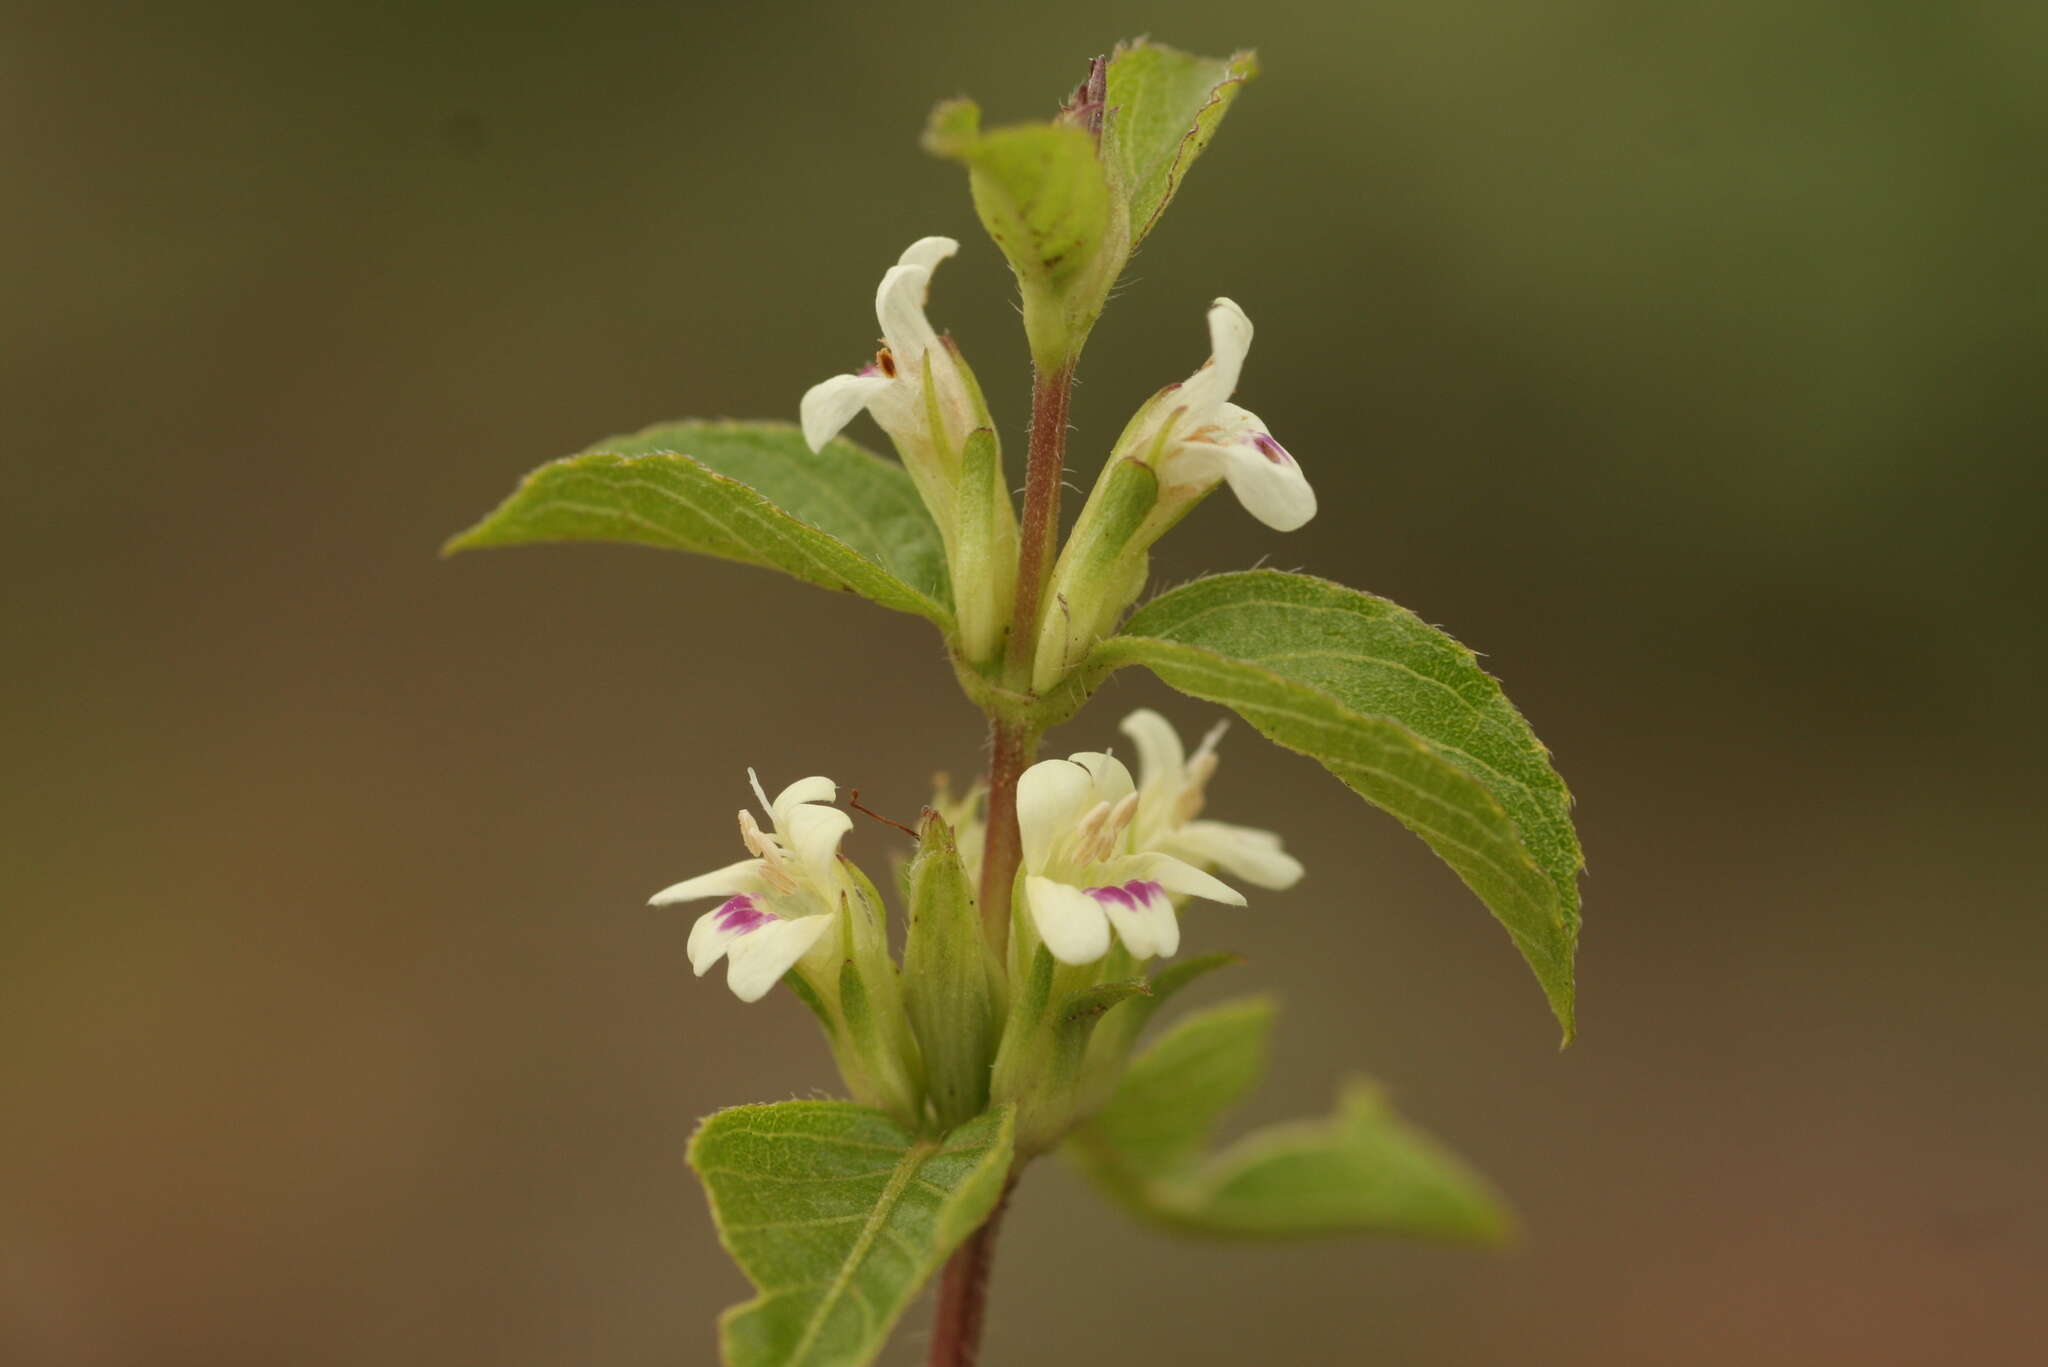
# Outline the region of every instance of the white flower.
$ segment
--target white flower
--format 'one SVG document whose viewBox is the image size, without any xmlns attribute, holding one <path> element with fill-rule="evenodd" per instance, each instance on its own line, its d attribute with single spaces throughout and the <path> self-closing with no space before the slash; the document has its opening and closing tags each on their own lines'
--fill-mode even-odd
<svg viewBox="0 0 2048 1367">
<path fill-rule="evenodd" d="M 1133 848 L 1167 853 L 1197 866 L 1219 868 L 1231 877 L 1267 889 L 1280 890 L 1293 886 L 1305 873 L 1302 864 L 1283 850 L 1281 837 L 1271 831 L 1196 818 L 1203 807 L 1206 785 L 1218 766 L 1216 747 L 1228 723 L 1217 723 L 1189 758 L 1173 726 L 1153 710 L 1141 709 L 1130 714 L 1119 727 L 1136 745 L 1141 778 L 1133 827 Z"/>
<path fill-rule="evenodd" d="M 960 445 L 970 431 L 986 424 L 979 397 L 953 352 L 927 319 L 925 309 L 931 278 L 938 264 L 958 252 L 957 240 L 934 236 L 915 241 L 881 280 L 875 306 L 884 344 L 873 361 L 859 372 L 831 377 L 808 390 L 800 403 L 801 426 L 807 444 L 816 452 L 865 408 L 893 440 L 904 463 L 924 485 L 934 463 L 944 474 L 956 473 Z M 926 372 L 930 370 L 931 402 L 927 404 Z M 942 430 L 933 430 L 934 410 Z"/>
<path fill-rule="evenodd" d="M 1017 801 L 1025 880 L 1025 900 L 1041 939 L 1056 960 L 1080 965 L 1098 960 L 1109 951 L 1111 927 L 1136 959 L 1173 954 L 1179 946 L 1179 930 L 1171 894 L 1191 895 L 1234 905 L 1245 904 L 1239 892 L 1171 854 L 1133 849 L 1129 834 L 1140 801 L 1126 766 L 1107 754 L 1086 752 L 1033 765 L 1020 778 Z"/>
<path fill-rule="evenodd" d="M 728 960 L 728 987 L 744 1002 L 759 1000 L 822 940 L 843 905 L 848 879 L 839 867 L 838 847 L 851 826 L 851 817 L 832 805 L 837 789 L 830 779 L 813 776 L 790 784 L 770 803 L 751 769 L 748 776 L 772 827 L 764 832 L 750 811 L 742 810 L 738 818 L 743 840 L 754 857 L 673 885 L 650 897 L 650 905 L 662 906 L 719 896 L 724 901 L 696 921 L 688 941 L 688 957 L 697 976 L 703 976 L 722 956 Z"/>
<path fill-rule="evenodd" d="M 1152 421 L 1141 427 L 1124 449 L 1152 466 L 1161 488 L 1163 503 L 1174 487 L 1204 491 L 1224 479 L 1249 513 L 1275 530 L 1291 531 L 1307 523 L 1317 511 L 1316 496 L 1298 465 L 1254 413 L 1228 402 L 1236 388 L 1253 335 L 1252 324 L 1241 308 L 1228 298 L 1218 298 L 1207 312 L 1212 351 L 1211 358 L 1186 381 L 1164 393 L 1150 405 Z"/>
</svg>

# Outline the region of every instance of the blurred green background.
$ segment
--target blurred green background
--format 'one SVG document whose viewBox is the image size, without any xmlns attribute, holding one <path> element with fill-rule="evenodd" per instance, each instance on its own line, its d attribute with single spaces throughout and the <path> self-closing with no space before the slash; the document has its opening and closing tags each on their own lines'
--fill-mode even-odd
<svg viewBox="0 0 2048 1367">
<path fill-rule="evenodd" d="M 959 173 L 915 149 L 929 103 L 967 91 L 999 119 L 1042 114 L 1116 37 L 1139 30 L 1203 52 L 1257 44 L 1266 62 L 1094 337 L 1075 408 L 1082 480 L 1134 403 L 1201 360 L 1203 305 L 1229 293 L 1261 328 L 1241 395 L 1304 461 L 1325 511 L 1283 538 L 1215 499 L 1164 550 L 1159 581 L 1266 559 L 1387 593 L 1485 652 L 1574 785 L 1589 858 L 1582 1042 L 1565 1054 L 1512 946 L 1447 870 L 1310 764 L 1235 732 L 1212 811 L 1284 830 L 1312 873 L 1295 893 L 1190 916 L 1192 948 L 1250 951 L 1232 984 L 1284 993 L 1280 1062 L 1248 1120 L 1320 1109 L 1340 1073 L 1363 1069 L 1515 1196 L 1531 1235 L 1507 1256 L 1343 1242 L 1257 1249 L 1174 1243 L 1128 1226 L 1053 1162 L 1030 1173 L 1000 1254 L 988 1363 L 1887 1364 L 2021 1361 L 2048 1338 L 2039 702 L 2048 8 L 2025 3 L 1058 3 L 1033 6 L 17 5 L 0 22 L 0 410 L 7 414 L 5 903 L 0 919 L 0 1361 L 29 1364 L 647 1364 L 710 1361 L 712 1314 L 741 1296 L 680 1153 L 696 1118 L 725 1103 L 812 1094 L 832 1079 L 809 1019 L 786 998 L 746 1009 L 683 962 L 688 917 L 639 905 L 664 883 L 731 859 L 747 764 L 772 784 L 821 771 L 907 817 L 934 769 L 972 772 L 980 736 L 925 626 L 744 567 L 593 546 L 434 559 L 524 469 L 604 434 L 686 414 L 792 417 L 804 387 L 867 354 L 878 273 L 921 233 L 963 238 L 933 304 L 973 357 L 1018 460 L 1026 388 L 1008 278 L 971 218 Z M 1199 729 L 1214 711 L 1123 677 L 1053 744 L 1095 747 L 1141 702 Z M 881 867 L 889 832 L 863 825 L 855 853 Z M 920 1362 L 921 1313 L 884 1361 Z"/>
</svg>

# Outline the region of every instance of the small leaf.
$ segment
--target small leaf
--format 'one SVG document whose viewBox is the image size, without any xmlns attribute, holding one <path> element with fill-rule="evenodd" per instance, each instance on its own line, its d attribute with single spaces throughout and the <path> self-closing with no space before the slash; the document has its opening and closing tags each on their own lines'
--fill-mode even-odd
<svg viewBox="0 0 2048 1367">
<path fill-rule="evenodd" d="M 1113 1099 L 1091 1122 L 1091 1128 L 1131 1166 L 1144 1171 L 1168 1170 L 1200 1153 L 1219 1119 L 1253 1087 L 1264 1072 L 1275 1007 L 1270 998 L 1254 997 L 1224 1004 L 1185 1016 L 1131 1064 Z"/>
<path fill-rule="evenodd" d="M 495 512 L 447 544 L 447 551 L 561 541 L 613 541 L 684 550 L 776 569 L 825 588 L 855 592 L 884 606 L 920 615 L 950 631 L 952 616 L 942 540 L 905 470 L 841 438 L 812 453 L 795 427 L 781 423 L 679 422 L 600 442 L 585 452 L 535 469 Z"/>
<path fill-rule="evenodd" d="M 1408 826 L 1457 872 L 1507 929 L 1543 986 L 1568 1042 L 1574 1030 L 1574 960 L 1579 928 L 1577 875 L 1583 863 L 1569 813 L 1570 795 L 1548 761 L 1548 753 L 1467 648 L 1390 602 L 1322 579 L 1273 571 L 1251 571 L 1197 581 L 1152 600 L 1089 657 L 1097 676 L 1127 664 L 1144 664 L 1177 690 L 1231 707 L 1271 740 L 1318 760 L 1355 791 Z"/>
<path fill-rule="evenodd" d="M 731 1108 L 707 1118 L 692 1139 L 687 1159 L 705 1183 L 721 1240 L 761 1295 L 730 1310 L 721 1318 L 721 1351 L 727 1367 L 858 1367 L 875 1359 L 894 1324 L 925 1281 L 994 1208 L 1006 1183 L 1011 1163 L 1011 1112 L 994 1110 L 938 1139 L 918 1139 L 879 1113 L 844 1102 L 792 1102 Z"/>
<path fill-rule="evenodd" d="M 971 101 L 954 100 L 935 108 L 923 140 L 928 151 L 966 165 L 977 214 L 1017 275 L 1034 354 L 1043 365 L 1069 362 L 1101 307 L 1128 251 L 1121 244 L 1109 186 L 1093 137 L 1084 129 L 1063 123 L 1022 124 L 981 132 L 978 109 Z"/>
<path fill-rule="evenodd" d="M 1134 247 L 1150 232 L 1243 85 L 1259 72 L 1255 54 L 1242 51 L 1225 60 L 1207 59 L 1142 39 L 1120 46 L 1108 63 L 1102 153 L 1115 185 L 1128 203 L 1131 240 Z"/>
<path fill-rule="evenodd" d="M 1111 1198 L 1142 1218 L 1183 1232 L 1234 1237 L 1285 1238 L 1340 1234 L 1389 1234 L 1463 1242 L 1499 1242 L 1511 1229 L 1511 1219 L 1483 1179 L 1390 1110 L 1375 1087 L 1357 1080 L 1345 1087 L 1335 1117 L 1270 1126 L 1212 1155 L 1203 1154 L 1218 1120 L 1252 1088 L 1264 1067 L 1272 1017 L 1270 1002 L 1253 999 L 1220 1006 L 1184 1019 L 1135 1061 L 1111 1104 L 1073 1133 L 1067 1152 Z"/>
</svg>

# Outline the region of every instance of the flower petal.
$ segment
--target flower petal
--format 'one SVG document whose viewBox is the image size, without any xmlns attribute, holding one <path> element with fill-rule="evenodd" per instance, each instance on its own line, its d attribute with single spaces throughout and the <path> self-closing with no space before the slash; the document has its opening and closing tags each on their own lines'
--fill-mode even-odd
<svg viewBox="0 0 2048 1367">
<path fill-rule="evenodd" d="M 1104 752 L 1077 752 L 1069 756 L 1070 762 L 1085 768 L 1094 784 L 1094 800 L 1107 803 L 1113 806 L 1136 789 L 1127 767 L 1112 755 Z"/>
<path fill-rule="evenodd" d="M 818 941 L 836 918 L 829 915 L 816 915 L 787 920 L 776 920 L 738 938 L 729 949 L 728 986 L 742 1002 L 752 1002 L 762 998 Z"/>
<path fill-rule="evenodd" d="M 906 266 L 920 266 L 933 273 L 940 263 L 956 254 L 960 245 L 957 240 L 943 236 L 928 236 L 915 242 L 900 256 L 898 264 Z"/>
<path fill-rule="evenodd" d="M 1116 860 L 1109 866 L 1120 879 L 1140 878 L 1158 883 L 1170 892 L 1237 906 L 1245 905 L 1246 899 L 1233 888 L 1181 859 L 1157 852 L 1147 852 Z"/>
<path fill-rule="evenodd" d="M 800 401 L 800 421 L 804 438 L 811 451 L 819 451 L 881 393 L 887 391 L 894 381 L 887 376 L 843 374 L 834 376 L 811 387 Z"/>
<path fill-rule="evenodd" d="M 750 894 L 739 894 L 699 917 L 693 926 L 687 945 L 687 954 L 695 975 L 700 977 L 723 956 L 736 941 L 774 921 L 773 914 L 763 909 L 758 899 Z"/>
<path fill-rule="evenodd" d="M 778 834 L 785 835 L 791 848 L 812 880 L 822 888 L 833 888 L 839 844 L 852 826 L 852 818 L 844 810 L 812 803 L 800 803 L 789 809 L 787 825 L 778 825 Z"/>
<path fill-rule="evenodd" d="M 898 264 L 885 273 L 877 293 L 876 310 L 884 341 L 895 359 L 898 374 L 920 374 L 923 355 L 939 346 L 938 335 L 926 316 L 925 306 L 934 266 L 922 264 Z"/>
<path fill-rule="evenodd" d="M 648 905 L 663 906 L 712 897 L 727 897 L 737 894 L 762 892 L 766 886 L 760 875 L 763 865 L 760 859 L 747 859 L 675 884 L 656 893 L 649 900 Z"/>
<path fill-rule="evenodd" d="M 1175 400 L 1185 411 L 1184 425 L 1202 426 L 1214 420 L 1214 410 L 1227 401 L 1236 390 L 1253 335 L 1252 324 L 1241 308 L 1228 298 L 1217 298 L 1207 313 L 1212 352 L 1209 361 L 1181 385 Z"/>
<path fill-rule="evenodd" d="M 1300 861 L 1283 851 L 1281 837 L 1269 831 L 1208 820 L 1190 821 L 1164 841 L 1167 851 L 1194 863 L 1215 865 L 1234 878 L 1262 888 L 1280 890 L 1293 886 L 1306 872 Z"/>
<path fill-rule="evenodd" d="M 1020 777 L 1017 792 L 1017 812 L 1025 870 L 1037 873 L 1045 868 L 1059 839 L 1071 831 L 1082 812 L 1096 800 L 1093 776 L 1084 766 L 1065 760 L 1046 760 L 1033 765 Z"/>
<path fill-rule="evenodd" d="M 812 776 L 796 781 L 785 787 L 767 807 L 779 830 L 788 819 L 789 812 L 798 804 L 809 803 L 832 804 L 836 799 L 836 785 L 828 777 Z"/>
<path fill-rule="evenodd" d="M 1150 709 L 1138 709 L 1124 718 L 1119 729 L 1132 740 L 1137 752 L 1141 787 L 1149 789 L 1156 784 L 1171 784 L 1177 787 L 1183 778 L 1186 764 L 1185 750 L 1173 726 L 1160 714 Z"/>
<path fill-rule="evenodd" d="M 1179 928 L 1170 897 L 1159 883 L 1142 879 L 1133 879 L 1123 883 L 1085 889 L 1086 894 L 1094 899 L 1113 926 L 1129 952 L 1138 959 L 1175 953 L 1179 945 Z"/>
<path fill-rule="evenodd" d="M 1244 507 L 1259 521 L 1279 531 L 1293 531 L 1312 519 L 1317 510 L 1316 496 L 1299 466 L 1280 444 L 1263 431 L 1255 431 L 1227 444 L 1207 442 L 1183 442 L 1171 459 L 1170 481 L 1181 484 L 1205 483 L 1220 474 Z"/>
<path fill-rule="evenodd" d="M 1029 875 L 1025 882 L 1025 901 L 1041 938 L 1054 958 L 1069 965 L 1090 963 L 1102 958 L 1110 946 L 1110 926 L 1102 906 L 1081 889 L 1043 877 Z"/>
</svg>

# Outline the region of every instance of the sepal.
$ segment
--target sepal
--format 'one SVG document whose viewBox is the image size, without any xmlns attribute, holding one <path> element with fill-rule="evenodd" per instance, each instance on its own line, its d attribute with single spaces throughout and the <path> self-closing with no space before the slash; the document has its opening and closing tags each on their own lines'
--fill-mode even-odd
<svg viewBox="0 0 2048 1367">
<path fill-rule="evenodd" d="M 931 1103 L 941 1125 L 955 1124 L 987 1108 L 991 1069 L 1000 1027 L 1000 968 L 985 936 L 968 875 L 957 851 L 953 832 L 937 812 L 927 808 L 920 826 L 918 851 L 905 873 L 909 917 L 904 959 L 903 982 L 906 1008 L 921 1049 Z"/>
</svg>

